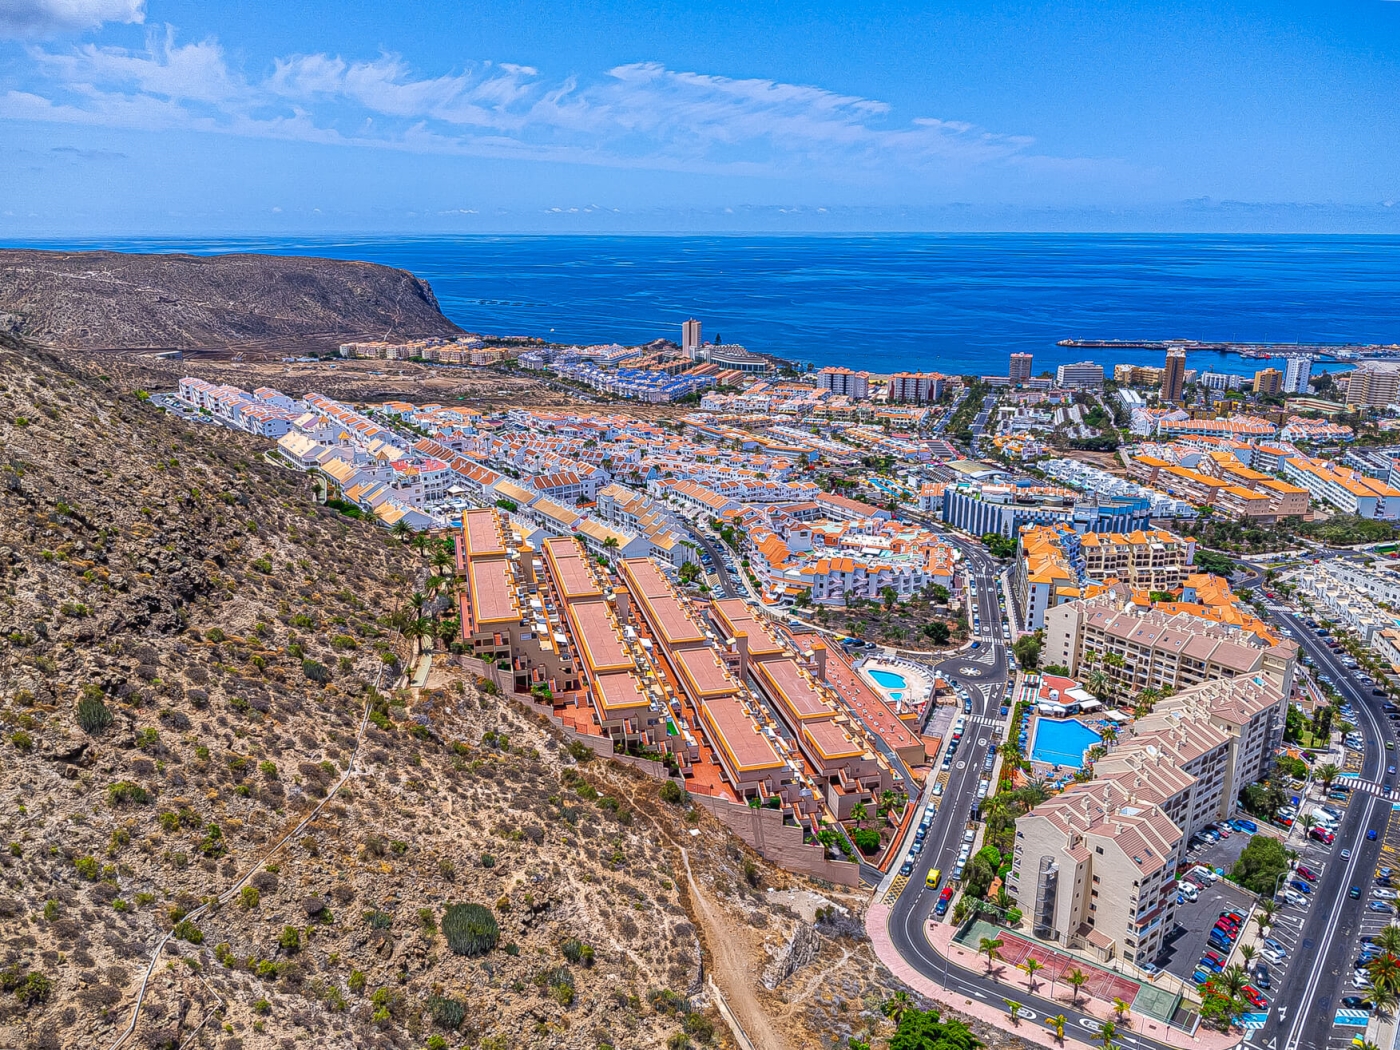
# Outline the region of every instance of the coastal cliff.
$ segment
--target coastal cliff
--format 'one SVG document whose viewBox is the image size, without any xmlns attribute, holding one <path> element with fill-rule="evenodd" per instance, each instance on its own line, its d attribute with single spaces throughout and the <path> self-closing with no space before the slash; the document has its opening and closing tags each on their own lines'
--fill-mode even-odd
<svg viewBox="0 0 1400 1050">
<path fill-rule="evenodd" d="M 54 347 L 84 349 L 155 347 L 189 349 L 277 343 L 333 344 L 341 338 L 453 337 L 462 331 L 443 314 L 428 283 L 405 271 L 365 262 L 275 255 L 243 254 L 209 256 L 21 250 L 0 251 L 0 329 Z"/>
</svg>

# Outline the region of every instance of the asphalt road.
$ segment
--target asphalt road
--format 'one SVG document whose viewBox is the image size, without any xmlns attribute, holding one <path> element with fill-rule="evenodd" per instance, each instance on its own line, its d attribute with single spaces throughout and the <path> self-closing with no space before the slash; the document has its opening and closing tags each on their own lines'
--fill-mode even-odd
<svg viewBox="0 0 1400 1050">
<path fill-rule="evenodd" d="M 697 529 L 687 528 L 689 535 L 711 559 L 711 569 L 716 574 L 725 598 L 732 598 L 741 596 L 725 566 L 721 553 L 715 544 L 705 535 Z"/>
<path fill-rule="evenodd" d="M 1377 785 L 1383 778 L 1385 741 L 1393 739 L 1391 724 L 1380 712 L 1381 699 L 1373 697 L 1323 642 L 1294 614 L 1271 606 L 1272 618 L 1291 629 L 1293 636 L 1357 711 L 1359 726 L 1368 741 L 1360 781 L 1348 805 L 1330 859 L 1323 872 L 1302 925 L 1296 956 L 1275 985 L 1272 1010 L 1264 1027 L 1253 1037 L 1253 1043 L 1268 1050 L 1327 1050 L 1335 1015 L 1342 997 L 1353 993 L 1350 982 L 1358 939 L 1382 842 L 1366 840 L 1366 829 L 1384 830 L 1392 803 L 1363 789 L 1365 784 Z M 1352 901 L 1347 894 L 1351 885 L 1362 886 L 1362 898 Z M 1341 849 L 1350 848 L 1353 856 L 1342 861 Z"/>
</svg>

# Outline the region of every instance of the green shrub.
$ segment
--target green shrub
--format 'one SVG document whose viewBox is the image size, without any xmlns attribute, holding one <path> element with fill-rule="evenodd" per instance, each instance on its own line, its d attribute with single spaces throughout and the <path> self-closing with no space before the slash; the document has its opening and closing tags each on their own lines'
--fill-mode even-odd
<svg viewBox="0 0 1400 1050">
<path fill-rule="evenodd" d="M 86 733 L 94 736 L 99 735 L 112 725 L 113 716 L 99 695 L 84 695 L 79 701 L 76 708 L 76 718 L 81 729 Z"/>
<path fill-rule="evenodd" d="M 873 855 L 879 851 L 880 845 L 880 836 L 878 831 L 874 829 L 863 828 L 855 831 L 852 836 L 854 843 L 859 850 L 868 856 Z"/>
<path fill-rule="evenodd" d="M 75 868 L 80 876 L 89 881 L 96 881 L 100 873 L 100 864 L 94 857 L 85 855 L 75 858 L 74 863 Z"/>
<path fill-rule="evenodd" d="M 150 802 L 150 795 L 141 785 L 128 781 L 118 781 L 109 786 L 108 793 L 110 804 L 118 805 L 128 802 L 143 804 Z"/>
<path fill-rule="evenodd" d="M 21 729 L 13 732 L 10 737 L 11 744 L 18 750 L 23 752 L 27 752 L 31 751 L 34 745 L 33 737 L 27 732 Z"/>
<path fill-rule="evenodd" d="M 227 636 L 219 627 L 212 627 L 204 635 L 206 639 L 217 644 L 224 641 Z"/>
<path fill-rule="evenodd" d="M 392 914 L 378 910 L 366 911 L 363 917 L 370 928 L 380 930 L 386 930 L 391 928 L 393 923 L 393 918 Z"/>
<path fill-rule="evenodd" d="M 260 893 L 258 889 L 250 885 L 245 885 L 240 892 L 240 904 L 245 909 L 249 909 L 256 908 L 260 903 Z"/>
<path fill-rule="evenodd" d="M 463 1003 L 451 998 L 435 995 L 428 999 L 427 1004 L 429 1013 L 435 1024 L 449 1030 L 455 1030 L 459 1028 L 465 1019 L 465 1007 Z"/>
<path fill-rule="evenodd" d="M 441 923 L 441 928 L 450 948 L 456 953 L 468 956 L 482 955 L 494 948 L 499 936 L 498 924 L 490 910 L 478 904 L 459 904 L 450 905 L 446 910 Z"/>
<path fill-rule="evenodd" d="M 310 659 L 304 659 L 302 666 L 306 678 L 319 684 L 325 684 L 331 682 L 331 675 L 329 669 L 318 661 Z"/>
<path fill-rule="evenodd" d="M 565 958 L 570 962 L 587 966 L 593 965 L 595 954 L 594 949 L 589 945 L 576 938 L 570 938 L 561 944 L 561 951 Z"/>
<path fill-rule="evenodd" d="M 361 970 L 352 970 L 347 982 L 350 991 L 355 994 L 362 994 L 367 984 L 366 976 Z"/>
<path fill-rule="evenodd" d="M 662 801 L 672 804 L 683 804 L 687 798 L 687 794 L 675 781 L 667 779 L 663 782 L 659 790 L 659 796 Z"/>
<path fill-rule="evenodd" d="M 285 925 L 279 939 L 279 947 L 289 954 L 294 954 L 300 951 L 302 946 L 300 931 L 295 926 Z"/>
<path fill-rule="evenodd" d="M 172 932 L 175 937 L 197 945 L 202 943 L 204 938 L 203 932 L 192 922 L 187 919 L 182 919 L 175 926 Z"/>
</svg>

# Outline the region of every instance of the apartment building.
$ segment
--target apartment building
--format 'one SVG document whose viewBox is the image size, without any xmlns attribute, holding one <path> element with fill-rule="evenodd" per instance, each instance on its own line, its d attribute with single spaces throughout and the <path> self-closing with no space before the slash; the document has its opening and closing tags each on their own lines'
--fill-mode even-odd
<svg viewBox="0 0 1400 1050">
<path fill-rule="evenodd" d="M 1195 540 L 1185 539 L 1165 530 L 1141 530 L 1129 533 L 1079 533 L 1065 524 L 1027 527 L 1020 532 L 1018 556 L 1012 577 L 1012 587 L 1028 631 L 1045 626 L 1045 614 L 1050 608 L 1095 593 L 1094 585 L 1117 581 L 1150 591 L 1172 591 L 1190 573 L 1195 551 Z"/>
<path fill-rule="evenodd" d="M 1381 480 L 1367 476 L 1349 467 L 1299 455 L 1288 459 L 1281 467 L 1284 477 L 1309 491 L 1313 497 L 1345 512 L 1372 519 L 1393 520 L 1400 518 L 1400 490 Z"/>
<path fill-rule="evenodd" d="M 1128 724 L 1107 754 L 1095 762 L 1091 782 L 1072 785 L 1017 820 L 1016 843 L 1008 888 L 1030 918 L 1036 936 L 1092 951 L 1105 962 L 1118 954 L 1139 965 L 1153 960 L 1163 948 L 1165 934 L 1171 930 L 1175 903 L 1175 873 L 1190 837 L 1208 823 L 1229 815 L 1241 790 L 1265 775 L 1283 735 L 1286 696 L 1261 674 L 1247 678 L 1204 682 L 1158 702 L 1151 713 Z"/>
<path fill-rule="evenodd" d="M 1204 591 L 1218 586 L 1213 577 L 1195 576 L 1184 580 L 1182 601 L 1148 606 L 1134 604 L 1132 589 L 1118 585 L 1097 596 L 1056 606 L 1045 612 L 1045 641 L 1041 662 L 1065 666 L 1071 675 L 1081 675 L 1090 667 L 1102 669 L 1127 697 L 1147 688 L 1180 690 L 1212 680 L 1262 675 L 1286 696 L 1291 688 L 1296 667 L 1298 644 L 1273 632 L 1267 624 L 1242 611 L 1223 587 L 1224 597 L 1213 597 Z"/>
<path fill-rule="evenodd" d="M 1255 394 L 1276 395 L 1283 391 L 1284 373 L 1274 368 L 1266 368 L 1255 373 L 1253 380 L 1253 390 Z"/>
<path fill-rule="evenodd" d="M 1015 352 L 1010 355 L 1008 378 L 1012 386 L 1018 386 L 1027 382 L 1032 377 L 1033 363 L 1033 354 L 1021 352 Z"/>
<path fill-rule="evenodd" d="M 827 367 L 820 370 L 816 376 L 817 384 L 820 389 L 857 400 L 865 400 L 869 398 L 869 373 L 864 371 L 855 371 L 842 367 Z"/>
<path fill-rule="evenodd" d="M 1330 560 L 1289 573 L 1286 578 L 1326 616 L 1342 624 L 1357 634 L 1369 645 L 1384 650 L 1377 642 L 1378 636 L 1396 626 L 1396 616 L 1380 607 L 1379 602 L 1394 608 L 1400 605 L 1400 576 L 1388 570 L 1372 570 L 1338 560 Z"/>
<path fill-rule="evenodd" d="M 1365 361 L 1351 372 L 1347 382 L 1346 399 L 1348 405 L 1372 407 L 1383 407 L 1400 401 L 1400 363 L 1389 361 Z"/>
<path fill-rule="evenodd" d="M 1104 372 L 1102 366 L 1094 362 L 1080 362 L 1057 366 L 1056 385 L 1061 388 L 1070 389 L 1101 389 L 1104 381 Z"/>
<path fill-rule="evenodd" d="M 892 403 L 910 403 L 921 404 L 936 401 L 942 397 L 948 377 L 938 373 L 922 373 L 900 372 L 892 375 L 887 386 L 887 400 Z"/>
<path fill-rule="evenodd" d="M 942 492 L 941 515 L 946 524 L 978 536 L 993 532 L 1013 539 L 1023 526 L 1068 523 L 1078 531 L 1133 531 L 1147 526 L 1152 513 L 1148 500 L 1104 498 L 1091 502 L 1070 489 L 1047 486 L 1031 487 L 962 483 L 945 485 Z"/>
<path fill-rule="evenodd" d="M 1182 401 L 1185 387 L 1186 353 L 1181 349 L 1174 349 L 1167 352 L 1160 389 L 1160 399 L 1166 403 L 1176 403 Z"/>
</svg>

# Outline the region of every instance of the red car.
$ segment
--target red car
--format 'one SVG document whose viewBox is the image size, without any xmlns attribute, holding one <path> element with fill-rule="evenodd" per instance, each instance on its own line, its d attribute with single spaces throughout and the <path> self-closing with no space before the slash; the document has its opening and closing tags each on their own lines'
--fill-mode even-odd
<svg viewBox="0 0 1400 1050">
<path fill-rule="evenodd" d="M 1264 998 L 1260 992 L 1251 985 L 1245 984 L 1241 990 L 1241 994 L 1257 1009 L 1264 1009 L 1268 1007 L 1268 1000 Z"/>
<path fill-rule="evenodd" d="M 1223 966 L 1225 964 L 1225 960 L 1220 954 L 1213 950 L 1209 950 L 1204 953 L 1204 958 L 1207 958 Z"/>
<path fill-rule="evenodd" d="M 1333 844 L 1335 838 L 1334 834 L 1321 827 L 1314 827 L 1309 833 L 1310 837 L 1325 844 L 1329 845 Z"/>
<path fill-rule="evenodd" d="M 1318 878 L 1317 873 L 1304 866 L 1300 865 L 1296 869 L 1297 874 L 1309 882 L 1316 882 Z"/>
</svg>

